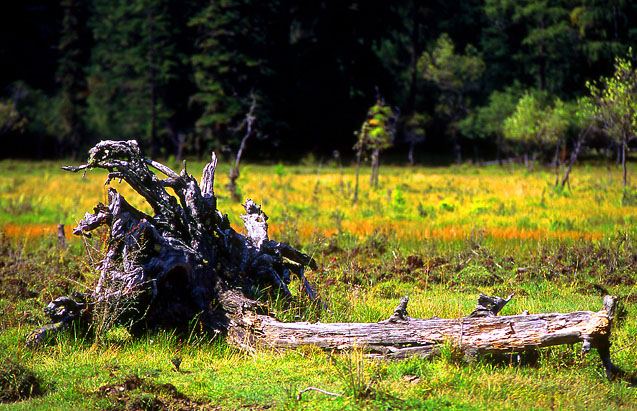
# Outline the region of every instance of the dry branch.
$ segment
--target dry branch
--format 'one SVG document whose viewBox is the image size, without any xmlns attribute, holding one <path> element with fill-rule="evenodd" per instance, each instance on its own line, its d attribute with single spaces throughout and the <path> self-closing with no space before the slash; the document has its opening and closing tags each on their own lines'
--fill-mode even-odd
<svg viewBox="0 0 637 411">
<path fill-rule="evenodd" d="M 341 394 L 329 392 L 325 390 L 313 387 L 309 387 L 300 391 L 297 396 L 297 401 L 300 401 L 302 397 L 302 393 L 303 394 L 310 391 L 316 391 L 326 395 L 338 397 L 339 396 L 341 396 Z"/>
</svg>

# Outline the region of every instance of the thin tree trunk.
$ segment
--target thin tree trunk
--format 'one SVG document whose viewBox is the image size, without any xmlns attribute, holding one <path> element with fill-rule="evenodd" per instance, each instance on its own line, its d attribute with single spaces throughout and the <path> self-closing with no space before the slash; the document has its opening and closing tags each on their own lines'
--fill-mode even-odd
<svg viewBox="0 0 637 411">
<path fill-rule="evenodd" d="M 380 156 L 380 150 L 378 150 L 375 161 L 374 168 L 374 188 L 377 189 L 379 184 L 379 176 Z"/>
<path fill-rule="evenodd" d="M 554 158 L 554 166 L 555 178 L 554 189 L 558 187 L 559 183 L 559 172 L 560 164 L 559 155 L 559 151 L 561 144 L 561 138 L 556 144 L 556 146 Z"/>
<path fill-rule="evenodd" d="M 564 188 L 569 179 L 570 174 L 571 170 L 577 159 L 583 142 L 588 134 L 591 130 L 593 126 L 589 126 L 584 133 L 580 134 L 573 151 L 572 152 L 569 161 L 569 163 L 565 171 L 564 176 L 561 183 L 562 190 Z"/>
<path fill-rule="evenodd" d="M 371 158 L 372 159 L 371 170 L 370 182 L 370 186 L 374 188 L 378 188 L 378 180 L 379 158 L 379 154 L 380 150 L 376 148 L 376 149 L 373 150 Z"/>
<path fill-rule="evenodd" d="M 498 134 L 496 138 L 496 160 L 499 166 L 503 166 L 502 155 L 502 137 Z"/>
<path fill-rule="evenodd" d="M 240 195 L 237 190 L 237 186 L 236 181 L 240 175 L 239 167 L 240 161 L 248 139 L 251 135 L 253 130 L 253 123 L 256 119 L 254 112 L 256 108 L 256 96 L 252 93 L 252 103 L 249 111 L 245 118 L 237 129 L 239 130 L 245 126 L 246 128 L 246 132 L 240 144 L 233 166 L 230 171 L 229 176 L 229 182 L 228 187 L 231 194 L 232 201 L 237 202 L 241 202 Z"/>
<path fill-rule="evenodd" d="M 410 167 L 413 167 L 415 164 L 414 157 L 414 153 L 415 145 L 416 145 L 415 141 L 411 141 L 409 147 L 408 155 L 408 159 Z"/>
<path fill-rule="evenodd" d="M 463 163 L 462 162 L 462 157 L 461 148 L 458 136 L 457 137 L 457 132 L 454 130 L 452 133 L 452 140 L 453 142 L 456 159 L 456 163 L 459 164 Z"/>
<path fill-rule="evenodd" d="M 338 162 L 340 178 L 340 194 L 344 196 L 344 172 L 341 158 L 340 154 L 341 153 L 336 150 L 334 152 L 334 156 L 335 158 Z"/>
<path fill-rule="evenodd" d="M 362 154 L 360 148 L 357 153 L 356 171 L 355 186 L 353 201 L 354 204 L 358 201 L 359 181 L 359 175 L 361 158 Z"/>
<path fill-rule="evenodd" d="M 474 143 L 473 145 L 473 149 L 474 153 L 475 164 L 480 165 L 481 165 L 482 162 L 480 156 L 480 152 L 478 147 L 477 144 Z"/>
<path fill-rule="evenodd" d="M 183 158 L 183 151 L 185 147 L 186 143 L 186 135 L 187 134 L 179 132 L 181 133 L 177 133 L 177 154 L 176 158 L 177 162 L 181 162 Z"/>
<path fill-rule="evenodd" d="M 524 162 L 527 169 L 529 173 L 533 172 L 535 159 L 535 154 L 528 155 L 530 154 L 527 151 L 524 155 Z"/>
<path fill-rule="evenodd" d="M 376 151 L 375 149 L 372 153 L 371 158 L 370 177 L 370 187 L 373 188 L 374 186 L 375 179 L 374 178 L 376 156 Z"/>
<path fill-rule="evenodd" d="M 60 223 L 58 223 L 58 235 L 57 233 L 58 241 L 58 249 L 63 250 L 67 249 L 68 245 L 65 234 L 65 229 L 64 224 Z"/>
<path fill-rule="evenodd" d="M 533 172 L 534 168 L 534 164 L 536 159 L 535 154 L 536 153 L 532 153 L 530 163 L 530 167 L 529 171 L 532 172 Z"/>
<path fill-rule="evenodd" d="M 622 142 L 621 152 L 622 168 L 622 185 L 623 193 L 622 198 L 624 201 L 628 198 L 627 187 L 627 172 L 626 153 L 627 143 L 626 145 L 626 140 L 625 138 Z"/>
</svg>

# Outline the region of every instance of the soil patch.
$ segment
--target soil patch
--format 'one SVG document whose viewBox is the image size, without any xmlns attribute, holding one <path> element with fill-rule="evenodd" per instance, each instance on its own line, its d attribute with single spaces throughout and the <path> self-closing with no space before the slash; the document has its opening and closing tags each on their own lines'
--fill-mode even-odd
<svg viewBox="0 0 637 411">
<path fill-rule="evenodd" d="M 97 393 L 99 397 L 107 398 L 110 403 L 109 410 L 144 411 L 215 411 L 221 409 L 206 403 L 192 399 L 177 390 L 175 386 L 169 383 L 161 384 L 156 383 L 146 378 L 142 378 L 134 374 L 125 377 L 124 381 L 118 383 L 105 385 L 98 388 Z"/>
<path fill-rule="evenodd" d="M 33 397 L 44 395 L 43 380 L 32 371 L 21 365 L 17 364 L 10 360 L 6 360 L 4 364 L 0 365 L 0 403 L 8 403 L 20 401 Z"/>
</svg>

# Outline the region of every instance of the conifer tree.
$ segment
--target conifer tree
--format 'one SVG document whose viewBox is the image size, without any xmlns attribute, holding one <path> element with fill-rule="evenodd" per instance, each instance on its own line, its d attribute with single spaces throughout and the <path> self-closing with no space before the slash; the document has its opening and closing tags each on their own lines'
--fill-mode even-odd
<svg viewBox="0 0 637 411">
<path fill-rule="evenodd" d="M 456 53 L 454 43 L 448 35 L 444 34 L 439 37 L 433 50 L 429 53 L 424 53 L 419 60 L 419 66 L 425 79 L 433 83 L 440 91 L 436 111 L 448 120 L 448 130 L 453 143 L 457 162 L 461 162 L 461 148 L 458 134 L 460 122 L 469 111 L 470 102 L 469 93 L 477 88 L 479 80 L 485 69 L 485 64 L 475 48 L 468 44 L 463 55 Z"/>
<path fill-rule="evenodd" d="M 158 140 L 158 126 L 162 127 L 171 114 L 169 106 L 163 97 L 172 75 L 176 62 L 170 23 L 167 14 L 167 0 L 147 0 L 139 2 L 130 2 L 126 0 L 95 0 L 93 14 L 90 24 L 95 42 L 91 58 L 88 82 L 89 87 L 88 110 L 89 123 L 94 133 L 106 138 L 142 138 L 150 148 L 151 156 L 157 156 Z"/>
<path fill-rule="evenodd" d="M 492 41 L 499 39 L 498 45 L 510 47 L 512 61 L 516 66 L 518 78 L 522 78 L 524 82 L 541 90 L 546 90 L 557 94 L 567 82 L 572 81 L 571 67 L 577 64 L 577 35 L 569 19 L 570 11 L 568 2 L 560 0 L 485 0 L 485 13 L 492 22 L 501 26 L 496 30 L 488 30 Z M 489 51 L 497 53 L 497 49 L 493 46 Z"/>
<path fill-rule="evenodd" d="M 196 89 L 190 100 L 191 104 L 200 111 L 195 126 L 207 141 L 225 145 L 240 141 L 241 137 L 232 131 L 241 121 L 249 107 L 248 96 L 254 93 L 261 101 L 263 97 L 261 89 L 270 70 L 266 56 L 268 29 L 275 19 L 276 2 L 245 0 L 229 0 L 220 2 L 212 0 L 197 15 L 190 20 L 189 25 L 197 30 L 196 52 L 191 58 Z"/>
<path fill-rule="evenodd" d="M 73 160 L 77 159 L 78 154 L 85 137 L 84 117 L 87 91 L 84 70 L 86 62 L 87 44 L 89 44 L 89 37 L 85 27 L 87 17 L 86 2 L 79 0 L 63 0 L 61 4 L 64 14 L 62 25 L 62 30 L 58 47 L 61 54 L 58 65 L 56 80 L 60 88 L 59 117 L 60 127 L 62 134 L 59 138 L 64 151 L 70 150 Z"/>
</svg>

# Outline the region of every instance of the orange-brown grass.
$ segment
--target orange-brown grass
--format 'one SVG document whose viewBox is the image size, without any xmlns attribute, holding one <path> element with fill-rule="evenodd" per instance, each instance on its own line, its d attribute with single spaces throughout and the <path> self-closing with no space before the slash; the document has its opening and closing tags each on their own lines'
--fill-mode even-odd
<svg viewBox="0 0 637 411">
<path fill-rule="evenodd" d="M 17 224 L 9 223 L 4 225 L 3 224 L 4 235 L 11 237 L 22 237 L 32 239 L 30 238 L 46 237 L 57 233 L 57 226 L 50 223 L 33 223 Z"/>
<path fill-rule="evenodd" d="M 431 168 L 381 167 L 380 189 L 369 188 L 367 170 L 362 170 L 358 204 L 352 204 L 354 181 L 353 168 L 346 168 L 342 178 L 338 167 L 278 166 L 278 173 L 273 166 L 245 165 L 239 181 L 241 193 L 262 204 L 269 217 L 272 237 L 292 238 L 305 245 L 322 238 L 344 233 L 362 239 L 382 230 L 400 243 L 416 244 L 425 240 L 460 240 L 476 234 L 499 241 L 555 239 L 564 240 L 597 239 L 613 235 L 618 231 L 634 232 L 637 211 L 634 206 L 621 205 L 620 168 L 595 167 L 575 168 L 571 178 L 571 189 L 561 194 L 552 190 L 553 174 L 547 169 L 529 173 L 519 166 L 493 167 L 463 167 Z M 59 171 L 59 164 L 0 162 L 0 227 L 10 236 L 47 236 L 59 221 L 70 227 L 98 202 L 106 201 L 105 172 L 101 170 L 89 172 L 85 176 Z M 239 216 L 243 211 L 240 205 L 231 203 L 227 190 L 227 166 L 221 165 L 217 173 L 216 186 L 220 209 L 227 214 L 238 229 L 242 226 Z M 149 206 L 125 184 L 115 181 L 110 184 L 123 194 L 131 204 L 149 213 Z M 189 170 L 199 178 L 203 163 L 189 165 Z"/>
<path fill-rule="evenodd" d="M 308 173 L 308 169 L 290 167 L 283 177 L 273 176 L 267 167 L 250 166 L 243 174 L 242 190 L 264 204 L 264 208 L 270 216 L 273 235 L 288 230 L 290 220 L 294 222 L 294 229 L 301 242 L 310 242 L 321 236 L 329 237 L 339 231 L 363 238 L 379 230 L 390 233 L 399 242 L 418 242 L 426 239 L 455 240 L 466 238 L 476 233 L 497 240 L 533 240 L 552 239 L 563 240 L 598 239 L 613 235 L 618 231 L 633 231 L 637 215 L 635 206 L 621 206 L 620 170 L 597 167 L 577 168 L 572 176 L 571 189 L 561 193 L 553 192 L 553 176 L 549 170 L 540 170 L 530 174 L 518 166 L 503 168 L 493 167 L 410 168 L 386 167 L 381 169 L 381 183 L 378 191 L 369 188 L 366 174 L 361 174 L 359 204 L 352 205 L 354 178 L 352 169 L 347 169 L 341 183 L 341 177 L 337 169 L 327 169 L 315 174 Z M 228 204 L 222 199 L 221 204 Z"/>
</svg>

